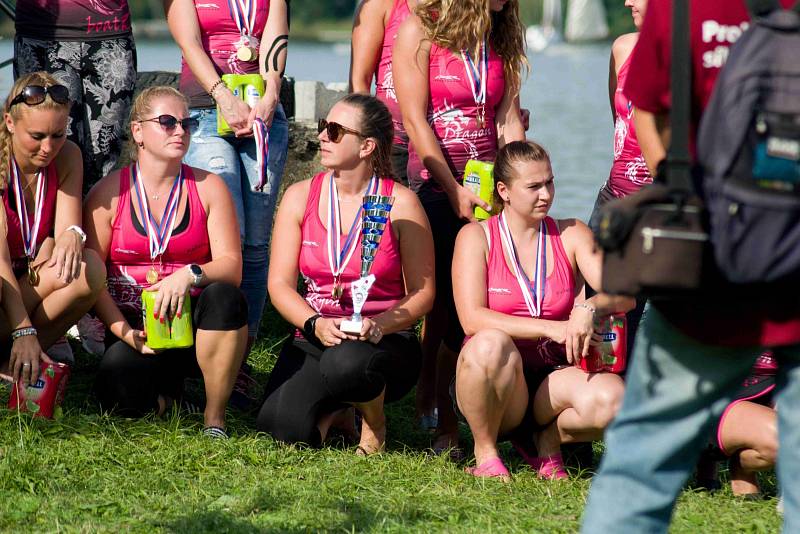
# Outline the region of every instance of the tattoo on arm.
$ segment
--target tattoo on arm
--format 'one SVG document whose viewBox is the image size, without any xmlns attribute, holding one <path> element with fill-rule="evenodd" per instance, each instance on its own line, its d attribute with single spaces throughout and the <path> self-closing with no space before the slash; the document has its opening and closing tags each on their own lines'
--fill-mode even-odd
<svg viewBox="0 0 800 534">
<path fill-rule="evenodd" d="M 284 34 L 275 38 L 270 47 L 265 58 L 265 69 L 267 72 L 272 71 L 279 71 L 279 59 L 280 55 L 288 46 L 288 35 Z M 283 71 L 279 74 L 283 75 Z"/>
</svg>

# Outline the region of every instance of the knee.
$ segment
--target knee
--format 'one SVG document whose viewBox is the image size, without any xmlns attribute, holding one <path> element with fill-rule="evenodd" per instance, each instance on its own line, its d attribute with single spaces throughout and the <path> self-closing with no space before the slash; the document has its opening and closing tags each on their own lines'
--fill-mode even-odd
<svg viewBox="0 0 800 534">
<path fill-rule="evenodd" d="M 616 415 L 621 405 L 624 391 L 624 387 L 621 380 L 615 380 L 596 390 L 589 400 L 592 409 L 593 417 L 593 426 L 598 429 L 604 429 L 609 425 Z"/>
<path fill-rule="evenodd" d="M 771 421 L 770 423 L 766 424 L 760 440 L 756 447 L 755 447 L 763 462 L 773 467 L 776 463 L 778 454 L 778 433 L 776 421 Z"/>
<path fill-rule="evenodd" d="M 504 369 L 516 366 L 521 360 L 518 352 L 513 347 L 513 342 L 507 334 L 499 330 L 490 329 L 481 331 L 471 338 L 460 354 L 459 373 L 481 373 L 491 377 L 498 375 Z"/>
<path fill-rule="evenodd" d="M 321 442 L 321 436 L 314 420 L 307 417 L 288 416 L 288 411 L 276 410 L 267 401 L 262 407 L 256 420 L 256 429 L 268 434 L 278 441 L 289 444 L 307 444 L 311 446 L 319 446 Z"/>
<path fill-rule="evenodd" d="M 334 348 L 327 349 L 323 354 L 320 360 L 320 373 L 329 392 L 334 398 L 351 402 L 366 402 L 378 396 L 385 386 L 385 377 L 372 365 L 376 354 L 374 347 L 364 342 L 358 341 L 347 341 Z"/>
<path fill-rule="evenodd" d="M 205 287 L 198 300 L 198 313 L 197 328 L 207 330 L 237 330 L 247 324 L 247 303 L 240 289 L 230 284 L 222 282 L 214 282 Z M 216 324 L 208 324 L 212 322 Z M 207 313 L 213 311 L 211 314 Z"/>
</svg>

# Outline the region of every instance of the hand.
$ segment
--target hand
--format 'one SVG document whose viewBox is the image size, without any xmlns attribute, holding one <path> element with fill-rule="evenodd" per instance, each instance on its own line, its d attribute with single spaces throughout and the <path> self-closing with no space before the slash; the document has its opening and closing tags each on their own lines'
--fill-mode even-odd
<svg viewBox="0 0 800 534">
<path fill-rule="evenodd" d="M 315 321 L 315 329 L 314 334 L 324 346 L 329 347 L 335 346 L 339 344 L 344 340 L 354 340 L 359 338 L 345 333 L 340 330 L 340 325 L 343 320 L 342 318 L 325 318 L 321 317 Z"/>
<path fill-rule="evenodd" d="M 520 108 L 520 117 L 522 124 L 524 130 L 527 131 L 530 126 L 530 110 L 526 108 Z"/>
<path fill-rule="evenodd" d="M 9 362 L 9 370 L 11 371 L 14 382 L 20 382 L 24 385 L 33 385 L 39 377 L 40 369 L 40 360 L 52 364 L 52 360 L 42 351 L 37 336 L 32 335 L 18 337 L 13 342 Z"/>
<path fill-rule="evenodd" d="M 474 206 L 479 206 L 485 210 L 490 211 L 492 207 L 468 189 L 461 185 L 457 185 L 448 194 L 451 206 L 458 217 L 462 219 L 474 222 L 476 220 L 474 216 Z"/>
<path fill-rule="evenodd" d="M 366 341 L 377 345 L 381 340 L 383 336 L 383 329 L 377 322 L 370 318 L 364 318 L 362 321 L 362 327 L 358 339 L 362 341 Z"/>
<path fill-rule="evenodd" d="M 588 356 L 589 349 L 590 345 L 598 343 L 601 339 L 599 335 L 595 336 L 594 321 L 594 314 L 591 310 L 581 307 L 577 307 L 572 310 L 567 324 L 565 345 L 567 359 L 570 364 L 578 365 L 581 359 Z"/>
<path fill-rule="evenodd" d="M 244 101 L 237 97 L 227 88 L 222 88 L 216 92 L 218 95 L 216 99 L 223 117 L 233 131 L 236 137 L 243 137 L 252 136 L 252 122 L 248 119 L 252 110 Z"/>
<path fill-rule="evenodd" d="M 255 107 L 251 109 L 248 119 L 248 123 L 251 129 L 253 123 L 256 118 L 260 118 L 269 128 L 271 125 L 275 110 L 279 101 L 279 97 L 276 93 L 272 85 L 268 83 L 263 97 L 259 99 Z"/>
<path fill-rule="evenodd" d="M 180 268 L 167 277 L 146 289 L 144 291 L 157 291 L 153 307 L 154 317 L 158 319 L 163 323 L 167 319 L 176 316 L 180 319 L 185 298 L 188 291 L 192 286 L 192 278 L 187 268 Z"/>
<path fill-rule="evenodd" d="M 83 244 L 80 237 L 76 232 L 69 230 L 62 233 L 55 242 L 53 250 L 49 260 L 46 265 L 48 268 L 55 267 L 57 278 L 66 284 L 79 277 L 81 266 L 83 248 Z"/>
<path fill-rule="evenodd" d="M 146 331 L 131 329 L 129 335 L 125 337 L 124 341 L 135 350 L 141 354 L 146 355 L 154 355 L 158 352 L 146 345 Z"/>
</svg>

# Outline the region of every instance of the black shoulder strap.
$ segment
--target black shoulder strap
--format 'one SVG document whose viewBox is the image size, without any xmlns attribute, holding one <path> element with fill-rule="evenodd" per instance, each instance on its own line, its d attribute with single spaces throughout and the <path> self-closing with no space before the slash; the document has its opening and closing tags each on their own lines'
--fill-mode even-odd
<svg viewBox="0 0 800 534">
<path fill-rule="evenodd" d="M 746 4 L 751 18 L 755 18 L 764 16 L 782 7 L 779 0 L 746 0 Z"/>
<path fill-rule="evenodd" d="M 667 185 L 670 189 L 688 193 L 694 191 L 691 178 L 689 150 L 691 71 L 689 18 L 689 0 L 673 0 L 671 63 L 671 108 L 670 112 L 671 138 L 667 156 Z"/>
</svg>

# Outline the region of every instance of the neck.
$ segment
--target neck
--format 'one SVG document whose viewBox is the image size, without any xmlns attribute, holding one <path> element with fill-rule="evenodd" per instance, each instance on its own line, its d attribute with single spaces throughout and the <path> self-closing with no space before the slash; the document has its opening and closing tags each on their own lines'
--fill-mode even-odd
<svg viewBox="0 0 800 534">
<path fill-rule="evenodd" d="M 181 160 L 168 160 L 156 159 L 140 150 L 138 162 L 140 171 L 140 175 L 146 185 L 151 185 L 157 188 L 160 184 L 171 183 L 180 171 L 181 164 Z"/>
<path fill-rule="evenodd" d="M 25 159 L 13 156 L 21 173 L 24 175 L 23 177 L 34 175 L 40 171 L 42 167 L 39 167 L 30 162 L 30 160 Z"/>
<path fill-rule="evenodd" d="M 371 171 L 364 168 L 358 168 L 353 170 L 333 170 L 332 176 L 335 180 L 338 196 L 342 198 L 361 196 L 368 183 L 372 175 Z"/>
<path fill-rule="evenodd" d="M 510 232 L 519 239 L 526 240 L 532 239 L 537 236 L 542 220 L 541 218 L 536 218 L 523 216 L 506 205 L 503 211 Z"/>
</svg>

